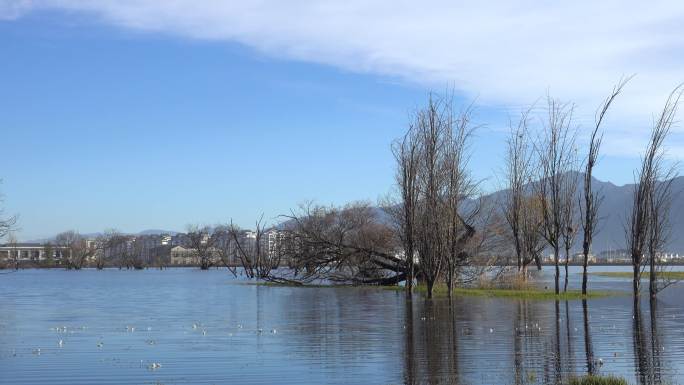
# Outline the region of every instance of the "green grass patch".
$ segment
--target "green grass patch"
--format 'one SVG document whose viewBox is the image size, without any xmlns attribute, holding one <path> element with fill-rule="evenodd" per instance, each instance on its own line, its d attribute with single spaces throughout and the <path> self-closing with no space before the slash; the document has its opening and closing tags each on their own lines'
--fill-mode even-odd
<svg viewBox="0 0 684 385">
<path fill-rule="evenodd" d="M 584 376 L 582 377 L 577 377 L 569 379 L 568 385 L 627 385 L 628 383 L 626 379 L 620 377 L 612 376 Z"/>
<path fill-rule="evenodd" d="M 590 272 L 589 275 L 604 277 L 620 278 L 631 279 L 633 278 L 633 272 Z M 684 280 L 684 271 L 665 271 L 656 274 L 659 276 L 667 279 L 678 280 Z M 643 272 L 641 277 L 644 279 L 650 279 L 650 272 Z"/>
<path fill-rule="evenodd" d="M 502 298 L 520 299 L 541 300 L 576 300 L 601 298 L 623 294 L 622 292 L 602 291 L 591 291 L 587 295 L 583 295 L 580 290 L 568 290 L 567 292 L 556 295 L 553 290 L 543 289 L 529 285 L 522 288 L 473 287 L 464 288 L 460 287 L 453 290 L 453 295 L 460 296 L 468 296 Z M 314 288 L 356 288 L 375 289 L 397 291 L 405 291 L 404 286 L 340 285 L 312 284 L 302 285 L 261 281 L 253 281 L 249 282 L 242 282 L 239 284 L 275 287 Z M 445 284 L 435 285 L 433 292 L 433 296 L 438 297 L 444 297 L 448 296 L 447 286 Z M 414 287 L 415 292 L 422 293 L 427 293 L 427 285 L 421 284 Z"/>
</svg>

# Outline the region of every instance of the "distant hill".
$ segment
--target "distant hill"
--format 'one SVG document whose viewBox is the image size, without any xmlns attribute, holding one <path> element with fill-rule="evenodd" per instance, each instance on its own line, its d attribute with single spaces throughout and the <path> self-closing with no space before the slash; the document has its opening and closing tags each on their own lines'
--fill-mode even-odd
<svg viewBox="0 0 684 385">
<path fill-rule="evenodd" d="M 594 254 L 606 251 L 626 248 L 624 227 L 630 210 L 632 206 L 632 194 L 635 184 L 630 184 L 619 186 L 592 178 L 592 186 L 595 191 L 602 194 L 604 198 L 599 209 L 599 219 L 598 231 L 594 238 L 593 249 Z M 684 254 L 684 176 L 679 176 L 673 182 L 673 200 L 670 212 L 671 234 L 667 248 L 667 252 Z M 507 190 L 501 190 L 488 195 L 484 199 L 496 201 L 504 198 Z M 579 199 L 584 186 L 584 173 L 576 173 L 578 184 L 577 199 Z M 580 226 L 580 233 L 576 242 L 575 251 L 579 251 L 582 235 Z"/>
<path fill-rule="evenodd" d="M 147 229 L 149 230 L 144 230 L 137 233 L 137 235 L 159 235 L 163 234 L 174 235 L 178 234 L 179 232 L 167 230 L 153 229 Z"/>
<path fill-rule="evenodd" d="M 148 229 L 135 233 L 131 233 L 128 235 L 157 235 L 164 234 L 175 235 L 180 232 L 175 231 L 156 229 Z M 49 241 L 53 241 L 55 237 L 50 237 L 52 238 L 47 238 L 37 239 L 25 241 L 25 242 L 30 243 L 44 243 Z M 86 233 L 81 235 L 86 238 L 92 239 L 102 235 L 102 232 L 94 232 L 92 233 Z"/>
</svg>

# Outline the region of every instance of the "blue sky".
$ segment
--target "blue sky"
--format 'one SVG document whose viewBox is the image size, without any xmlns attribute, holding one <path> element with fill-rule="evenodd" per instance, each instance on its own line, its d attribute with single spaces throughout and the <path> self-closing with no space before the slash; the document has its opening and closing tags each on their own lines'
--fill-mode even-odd
<svg viewBox="0 0 684 385">
<path fill-rule="evenodd" d="M 132 232 L 152 228 L 182 230 L 188 223 L 219 223 L 231 220 L 249 227 L 262 212 L 272 219 L 307 200 L 339 204 L 357 200 L 374 200 L 392 191 L 393 163 L 389 144 L 405 130 L 409 112 L 424 102 L 430 90 L 454 89 L 459 102 L 477 101 L 477 122 L 483 125 L 473 143 L 472 169 L 487 191 L 497 187 L 508 116 L 550 89 L 591 105 L 578 113 L 578 124 L 589 124 L 596 98 L 624 73 L 631 73 L 629 66 L 614 65 L 602 90 L 579 93 L 551 74 L 537 88 L 519 85 L 521 98 L 513 98 L 482 83 L 482 92 L 473 88 L 476 71 L 453 77 L 438 67 L 413 65 L 411 60 L 388 60 L 394 64 L 368 64 L 381 62 L 386 48 L 349 49 L 338 37 L 331 40 L 332 48 L 325 48 L 316 41 L 290 41 L 273 30 L 253 37 L 243 30 L 213 34 L 211 18 L 199 27 L 196 19 L 175 19 L 150 25 L 144 14 L 110 4 L 102 9 L 79 9 L 79 2 L 57 2 L 47 9 L 11 1 L 0 3 L 0 127 L 4 160 L 0 172 L 6 214 L 20 214 L 19 240 L 45 237 L 70 228 L 89 233 L 111 227 Z M 596 176 L 620 184 L 630 182 L 636 161 L 643 132 L 617 124 L 632 118 L 619 108 L 613 123 L 615 134 Z M 670 90 L 665 87 L 653 95 L 662 96 Z"/>
</svg>

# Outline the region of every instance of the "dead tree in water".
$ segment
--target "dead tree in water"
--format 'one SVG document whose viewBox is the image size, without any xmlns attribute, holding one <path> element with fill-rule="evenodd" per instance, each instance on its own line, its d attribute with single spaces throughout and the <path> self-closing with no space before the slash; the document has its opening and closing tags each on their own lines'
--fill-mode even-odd
<svg viewBox="0 0 684 385">
<path fill-rule="evenodd" d="M 77 232 L 72 230 L 58 234 L 55 239 L 56 244 L 57 244 L 63 248 L 63 254 L 62 256 L 66 269 L 70 269 L 79 270 L 84 267 L 89 260 L 94 256 L 97 251 L 96 243 L 89 241 Z"/>
<path fill-rule="evenodd" d="M 625 230 L 633 271 L 633 296 L 639 296 L 641 275 L 647 261 L 652 269 L 650 276 L 649 289 L 652 298 L 656 296 L 659 290 L 657 286 L 657 254 L 661 251 L 667 239 L 668 213 L 668 208 L 671 198 L 671 180 L 676 174 L 673 168 L 666 168 L 664 142 L 674 124 L 679 103 L 682 93 L 682 86 L 678 86 L 669 96 L 662 111 L 654 125 L 640 168 L 636 173 L 632 207 Z"/>
<path fill-rule="evenodd" d="M 392 149 L 397 164 L 396 181 L 401 193 L 401 202 L 397 205 L 387 205 L 394 214 L 394 218 L 398 225 L 398 234 L 403 245 L 405 262 L 403 263 L 406 276 L 406 282 L 407 296 L 411 295 L 415 278 L 416 234 L 417 208 L 419 194 L 417 180 L 419 155 L 418 139 L 414 128 L 410 127 L 407 133 L 400 139 L 395 142 Z M 393 206 L 400 209 L 392 210 Z"/>
<path fill-rule="evenodd" d="M 245 275 L 250 278 L 270 280 L 278 280 L 271 273 L 280 266 L 282 255 L 279 249 L 280 245 L 275 245 L 273 250 L 269 250 L 269 239 L 265 238 L 269 236 L 262 215 L 256 222 L 254 231 L 246 230 L 242 230 L 231 222 L 226 228 L 227 233 L 233 246 L 233 251 L 238 258 L 243 268 Z M 273 242 L 278 243 L 280 238 L 275 238 Z"/>
<path fill-rule="evenodd" d="M 463 202 L 473 197 L 476 189 L 467 171 L 468 147 L 474 128 L 471 124 L 471 107 L 467 108 L 460 113 L 456 113 L 451 98 L 436 98 L 431 96 L 426 107 L 418 110 L 414 115 L 412 129 L 417 140 L 419 150 L 417 180 L 417 186 L 419 194 L 417 199 L 416 244 L 419 260 L 421 278 L 426 282 L 428 298 L 432 297 L 434 286 L 446 269 L 446 282 L 450 293 L 453 288 L 457 273 L 469 257 L 465 247 L 476 235 L 473 220 L 477 212 L 477 203 L 468 215 L 464 211 Z"/>
<path fill-rule="evenodd" d="M 0 205 L 0 240 L 11 232 L 15 227 L 17 219 L 16 216 L 4 217 L 4 212 L 2 207 Z M 3 202 L 2 195 L 0 195 L 0 204 L 4 203 Z M 1 179 L 0 182 L 1 184 Z"/>
<path fill-rule="evenodd" d="M 302 205 L 299 210 L 284 217 L 288 220 L 283 228 L 285 246 L 281 251 L 290 269 L 278 275 L 277 280 L 301 283 L 309 283 L 325 281 L 343 284 L 367 284 L 386 285 L 395 284 L 406 279 L 404 268 L 406 260 L 396 252 L 399 246 L 393 228 L 379 219 L 380 211 L 363 202 L 356 202 L 340 208 L 320 206 L 310 203 Z"/>
<path fill-rule="evenodd" d="M 578 174 L 571 170 L 564 175 L 564 183 L 562 191 L 562 208 L 561 216 L 563 225 L 561 234 L 562 242 L 565 251 L 564 270 L 564 285 L 563 291 L 567 293 L 568 282 L 569 264 L 571 257 L 571 250 L 574 243 L 577 232 L 576 226 L 577 218 L 577 208 L 575 196 L 577 191 Z M 571 160 L 571 164 L 575 164 L 575 160 Z"/>
<path fill-rule="evenodd" d="M 587 157 L 585 162 L 583 190 L 583 198 L 580 203 L 581 220 L 583 231 L 583 244 L 582 251 L 583 255 L 582 294 L 587 294 L 587 289 L 588 275 L 587 270 L 589 257 L 594 236 L 597 230 L 598 212 L 603 196 L 593 190 L 593 170 L 596 165 L 603 136 L 600 129 L 608 110 L 615 99 L 621 92 L 623 88 L 632 77 L 628 77 L 620 80 L 613 90 L 609 97 L 606 98 L 596 114 L 595 124 L 590 137 Z"/>
<path fill-rule="evenodd" d="M 517 125 L 511 125 L 511 130 L 507 145 L 505 176 L 506 184 L 506 194 L 502 205 L 503 215 L 506 220 L 509 236 L 512 241 L 516 258 L 517 271 L 526 281 L 528 264 L 536 262 L 538 268 L 541 268 L 541 253 L 544 247 L 540 227 L 542 223 L 539 200 L 530 194 L 529 187 L 532 183 L 532 174 L 531 167 L 532 157 L 528 126 L 530 109 L 522 113 Z"/>
<path fill-rule="evenodd" d="M 567 186 L 567 176 L 572 166 L 575 136 L 572 126 L 573 107 L 547 96 L 547 120 L 544 125 L 544 132 L 537 148 L 539 173 L 538 182 L 534 184 L 536 188 L 536 192 L 542 205 L 542 217 L 543 221 L 542 234 L 548 245 L 553 250 L 555 271 L 555 293 L 559 294 L 559 278 L 560 274 L 559 265 L 559 260 L 562 238 L 565 228 L 564 217 L 563 213 L 567 196 L 564 190 Z"/>
<path fill-rule="evenodd" d="M 196 225 L 189 225 L 187 233 L 189 242 L 189 246 L 193 253 L 201 270 L 206 270 L 215 265 L 215 252 L 213 247 L 216 239 L 211 228 L 208 226 L 201 227 Z"/>
<path fill-rule="evenodd" d="M 446 149 L 443 161 L 444 172 L 446 180 L 446 188 L 443 199 L 443 207 L 447 217 L 446 230 L 446 254 L 445 259 L 447 292 L 451 296 L 461 269 L 467 266 L 469 254 L 466 249 L 476 233 L 473 223 L 481 208 L 482 202 L 477 199 L 477 185 L 472 179 L 468 171 L 469 151 L 469 142 L 475 128 L 472 125 L 472 110 L 470 106 L 454 117 L 446 131 Z M 470 207 L 465 207 L 467 200 Z"/>
</svg>

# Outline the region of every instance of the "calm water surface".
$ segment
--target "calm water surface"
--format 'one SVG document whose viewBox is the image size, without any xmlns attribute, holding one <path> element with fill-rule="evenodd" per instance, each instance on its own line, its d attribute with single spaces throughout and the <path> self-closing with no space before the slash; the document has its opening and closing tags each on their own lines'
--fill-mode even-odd
<svg viewBox="0 0 684 385">
<path fill-rule="evenodd" d="M 467 297 L 426 301 L 420 295 L 408 302 L 402 292 L 369 288 L 301 288 L 258 286 L 233 280 L 225 270 L 172 269 L 161 271 L 94 271 L 29 270 L 0 275 L 0 384 L 465 384 L 534 384 L 561 383 L 570 375 L 593 373 L 622 375 L 635 384 L 684 384 L 684 284 L 667 288 L 654 309 L 645 300 L 636 310 L 629 295 L 586 301 L 536 301 Z M 591 277 L 591 289 L 629 290 L 629 280 Z M 572 284 L 576 287 L 582 279 L 577 270 L 571 270 Z M 598 267 L 593 271 L 622 269 Z"/>
</svg>

